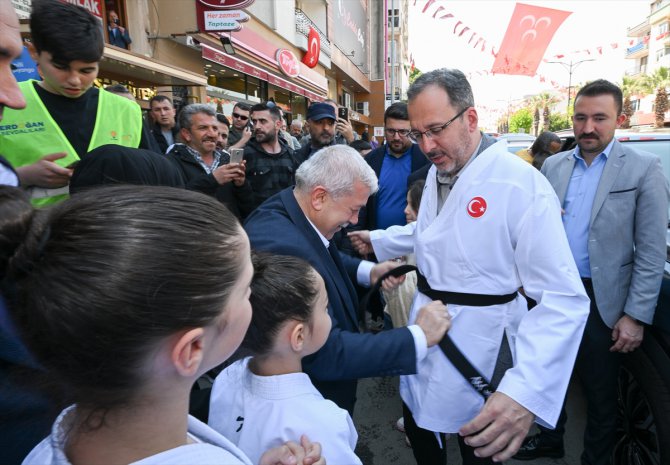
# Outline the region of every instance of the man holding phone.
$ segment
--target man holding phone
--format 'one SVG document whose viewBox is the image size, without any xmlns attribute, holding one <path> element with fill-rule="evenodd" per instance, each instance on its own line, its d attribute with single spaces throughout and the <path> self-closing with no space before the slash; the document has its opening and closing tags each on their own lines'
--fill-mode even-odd
<svg viewBox="0 0 670 465">
<path fill-rule="evenodd" d="M 340 144 L 347 145 L 355 139 L 353 130 L 348 120 L 348 108 L 339 108 L 337 104 L 331 100 L 327 100 L 323 102 L 312 103 L 308 109 L 307 119 L 309 135 L 299 151 L 295 152 L 305 161 L 314 153 L 320 149 L 327 146 Z"/>
<path fill-rule="evenodd" d="M 230 155 L 216 150 L 216 145 L 219 138 L 219 124 L 215 112 L 210 106 L 203 104 L 192 104 L 183 108 L 179 116 L 180 135 L 183 142 L 176 144 L 166 155 L 182 175 L 187 189 L 198 191 L 215 197 L 224 204 L 239 218 L 243 218 L 251 212 L 252 207 L 251 203 L 252 197 L 251 187 L 245 176 L 245 170 L 246 162 L 230 163 Z"/>
<path fill-rule="evenodd" d="M 110 44 L 124 49 L 128 49 L 130 44 L 132 41 L 127 30 L 120 25 L 120 21 L 118 15 L 113 9 L 108 12 L 108 25 L 107 23 L 109 42 Z"/>
</svg>

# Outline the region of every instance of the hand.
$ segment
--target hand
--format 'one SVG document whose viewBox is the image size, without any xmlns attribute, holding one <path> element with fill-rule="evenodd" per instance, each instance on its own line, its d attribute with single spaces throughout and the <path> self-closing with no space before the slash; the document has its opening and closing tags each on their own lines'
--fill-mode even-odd
<svg viewBox="0 0 670 465">
<path fill-rule="evenodd" d="M 58 188 L 66 186 L 69 182 L 74 170 L 60 166 L 53 161 L 67 157 L 67 153 L 63 152 L 50 154 L 45 156 L 35 163 L 17 168 L 17 172 L 22 185 L 25 187 L 30 186 L 34 186 L 46 188 Z"/>
<path fill-rule="evenodd" d="M 242 134 L 240 139 L 238 143 L 242 142 L 242 147 L 250 140 L 253 134 L 252 130 L 248 127 L 250 126 L 245 126 L 242 132 Z"/>
<path fill-rule="evenodd" d="M 229 164 L 222 165 L 215 169 L 212 173 L 219 185 L 223 185 L 228 182 L 239 180 L 240 176 L 242 178 L 242 182 L 244 182 L 245 171 L 241 164 L 233 164 L 229 163 Z"/>
<path fill-rule="evenodd" d="M 520 447 L 534 421 L 535 417 L 531 412 L 508 396 L 499 392 L 495 392 L 489 397 L 480 413 L 467 424 L 460 428 L 459 433 L 463 437 L 466 444 L 475 448 L 474 454 L 478 457 L 491 457 L 496 462 L 502 462 L 512 457 Z"/>
<path fill-rule="evenodd" d="M 300 445 L 292 441 L 286 442 L 284 445 L 272 448 L 265 452 L 261 457 L 259 461 L 259 465 L 325 465 L 325 460 L 321 455 L 321 448 L 320 444 L 316 442 L 313 443 L 303 434 Z"/>
<path fill-rule="evenodd" d="M 359 230 L 347 233 L 352 245 L 359 254 L 364 256 L 370 254 L 374 253 L 370 237 L 370 232 L 366 230 Z"/>
<path fill-rule="evenodd" d="M 643 342 L 644 326 L 639 323 L 625 313 L 617 322 L 614 326 L 612 333 L 612 340 L 615 341 L 614 345 L 610 348 L 610 352 L 617 352 L 626 353 L 634 351 Z"/>
<path fill-rule="evenodd" d="M 119 31 L 120 31 L 121 34 L 125 33 L 125 28 L 124 28 L 121 26 L 117 26 Z"/>
<path fill-rule="evenodd" d="M 423 331 L 427 340 L 427 346 L 431 347 L 439 343 L 451 326 L 451 317 L 445 305 L 439 301 L 434 301 L 420 308 L 415 322 Z"/>
<path fill-rule="evenodd" d="M 341 133 L 345 139 L 348 144 L 354 141 L 353 129 L 350 122 L 342 118 L 337 118 L 336 128 L 337 132 Z"/>
<path fill-rule="evenodd" d="M 241 171 L 241 175 L 233 179 L 233 183 L 236 187 L 240 187 L 244 185 L 245 180 L 246 164 L 246 160 L 242 160 L 238 165 Z"/>
<path fill-rule="evenodd" d="M 402 263 L 390 260 L 388 260 L 377 264 L 371 269 L 370 276 L 370 280 L 372 284 L 375 284 L 383 274 L 401 265 Z M 382 282 L 382 289 L 389 291 L 396 289 L 405 279 L 405 275 L 398 277 L 389 276 Z"/>
</svg>

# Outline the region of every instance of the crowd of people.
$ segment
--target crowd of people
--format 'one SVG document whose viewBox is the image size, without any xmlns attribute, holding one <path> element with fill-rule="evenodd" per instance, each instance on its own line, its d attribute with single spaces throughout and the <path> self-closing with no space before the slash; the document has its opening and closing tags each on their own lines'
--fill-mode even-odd
<svg viewBox="0 0 670 465">
<path fill-rule="evenodd" d="M 506 144 L 482 133 L 471 87 L 462 71 L 444 68 L 422 74 L 410 87 L 407 102 L 396 102 L 384 112 L 385 144 L 357 135 L 332 100 L 310 104 L 305 121 L 286 122 L 282 109 L 273 102 L 234 105 L 230 120 L 207 105 L 191 103 L 177 112 L 167 96 L 151 98 L 148 122 L 130 99 L 93 86 L 104 45 L 103 32 L 90 12 L 56 0 L 33 0 L 30 49 L 43 80 L 15 83 L 9 63 L 22 49 L 16 16 L 9 0 L 0 0 L 0 103 L 3 109 L 0 136 L 0 440 L 5 463 L 76 465 L 94 463 L 357 464 L 355 413 L 357 381 L 364 377 L 399 376 L 404 429 L 418 465 L 446 465 L 447 434 L 457 439 L 463 464 L 488 464 L 514 458 L 562 457 L 566 415 L 563 404 L 573 368 L 583 381 L 588 406 L 582 465 L 608 464 L 616 436 L 616 375 L 621 354 L 637 350 L 653 317 L 665 264 L 669 189 L 658 158 L 620 145 L 613 134 L 625 119 L 620 88 L 601 79 L 581 87 L 574 100 L 575 148 L 558 153 L 556 134 L 542 133 L 530 149 L 532 164 L 508 152 Z M 127 35 L 110 14 L 110 38 Z M 541 433 L 526 437 L 535 422 Z"/>
</svg>

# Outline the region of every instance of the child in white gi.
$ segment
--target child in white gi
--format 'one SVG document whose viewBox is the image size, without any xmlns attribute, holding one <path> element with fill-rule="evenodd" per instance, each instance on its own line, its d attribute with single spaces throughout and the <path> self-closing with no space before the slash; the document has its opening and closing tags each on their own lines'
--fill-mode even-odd
<svg viewBox="0 0 670 465">
<path fill-rule="evenodd" d="M 353 453 L 358 437 L 348 412 L 322 396 L 312 384 L 308 376 L 302 372 L 301 359 L 319 350 L 325 342 L 331 329 L 331 321 L 327 311 L 328 300 L 323 279 L 308 263 L 298 258 L 275 255 L 259 254 L 253 260 L 255 271 L 250 299 L 253 308 L 252 321 L 242 346 L 251 350 L 254 356 L 237 361 L 218 375 L 213 386 L 210 407 L 209 425 L 231 440 L 253 460 L 265 449 L 296 439 L 305 431 L 322 445 L 322 455 L 329 465 L 350 465 L 361 464 L 360 459 Z"/>
<path fill-rule="evenodd" d="M 0 277 L 10 314 L 30 352 L 73 403 L 62 412 L 54 424 L 51 435 L 38 444 L 23 461 L 24 465 L 77 465 L 105 463 L 252 465 L 244 453 L 226 438 L 188 414 L 190 388 L 200 375 L 223 362 L 239 347 L 250 320 L 249 285 L 253 275 L 248 238 L 236 219 L 224 206 L 206 196 L 186 190 L 140 186 L 121 186 L 80 194 L 50 210 L 33 211 L 25 194 L 14 188 L 0 187 L 0 211 L 15 217 L 0 228 Z M 253 464 L 300 463 L 307 448 L 309 456 L 303 463 L 313 463 L 319 452 L 303 441 L 303 449 L 295 443 L 282 446 L 254 459 Z M 13 189 L 23 195 L 23 208 L 3 209 L 13 193 L 1 189 Z"/>
</svg>

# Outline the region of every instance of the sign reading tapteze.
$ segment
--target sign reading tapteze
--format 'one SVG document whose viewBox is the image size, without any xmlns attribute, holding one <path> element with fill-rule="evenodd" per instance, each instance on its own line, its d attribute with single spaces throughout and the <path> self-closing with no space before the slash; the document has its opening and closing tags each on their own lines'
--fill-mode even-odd
<svg viewBox="0 0 670 465">
<path fill-rule="evenodd" d="M 242 27 L 241 22 L 249 21 L 249 17 L 241 8 L 247 7 L 252 4 L 255 0 L 196 0 L 196 12 L 198 29 L 203 32 L 239 31 Z"/>
</svg>

